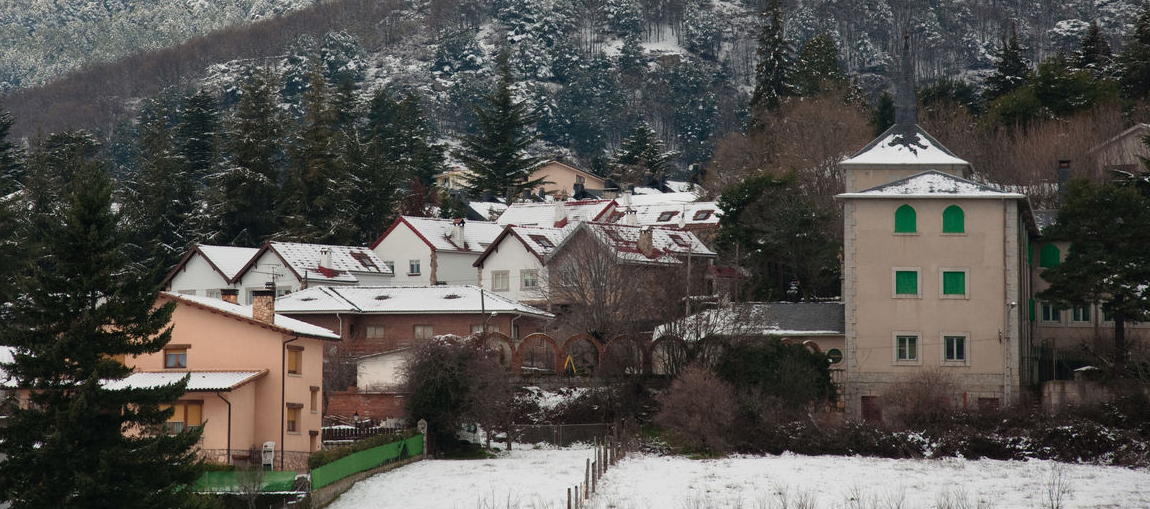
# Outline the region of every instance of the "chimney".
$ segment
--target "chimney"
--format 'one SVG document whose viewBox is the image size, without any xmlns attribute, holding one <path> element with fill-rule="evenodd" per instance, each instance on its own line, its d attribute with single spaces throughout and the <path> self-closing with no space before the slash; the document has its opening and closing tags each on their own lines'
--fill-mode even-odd
<svg viewBox="0 0 1150 509">
<path fill-rule="evenodd" d="M 221 299 L 232 304 L 238 304 L 238 289 L 232 288 L 225 288 L 220 290 L 221 294 Z"/>
<path fill-rule="evenodd" d="M 465 220 L 462 218 L 453 220 L 453 229 L 449 239 L 460 249 L 466 249 L 465 242 L 464 228 Z"/>
<path fill-rule="evenodd" d="M 1059 195 L 1063 195 L 1066 182 L 1070 179 L 1070 167 L 1071 159 L 1058 159 L 1057 177 L 1058 191 Z"/>
<path fill-rule="evenodd" d="M 895 125 L 906 128 L 917 124 L 917 99 L 915 94 L 913 60 L 911 55 L 909 43 L 909 35 L 904 35 L 904 44 L 901 61 L 901 68 L 896 83 L 895 112 Z"/>
<path fill-rule="evenodd" d="M 567 218 L 564 202 L 556 200 L 553 205 L 554 207 L 554 222 L 557 226 L 564 223 Z"/>
<path fill-rule="evenodd" d="M 252 318 L 257 321 L 269 324 L 274 324 L 275 306 L 274 302 L 275 298 L 275 290 L 263 289 L 258 290 L 253 290 Z"/>
<path fill-rule="evenodd" d="M 637 243 L 638 250 L 645 256 L 652 257 L 654 252 L 653 239 L 653 234 L 652 230 L 649 226 L 640 227 Z"/>
<path fill-rule="evenodd" d="M 332 252 L 330 248 L 326 247 L 322 247 L 320 250 L 319 268 L 332 269 L 333 267 L 332 256 Z"/>
</svg>

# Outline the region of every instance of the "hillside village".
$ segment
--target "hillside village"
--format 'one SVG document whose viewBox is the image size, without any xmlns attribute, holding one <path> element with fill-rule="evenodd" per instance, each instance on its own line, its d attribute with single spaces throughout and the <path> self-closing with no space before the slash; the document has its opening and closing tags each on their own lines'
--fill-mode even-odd
<svg viewBox="0 0 1150 509">
<path fill-rule="evenodd" d="M 521 48 L 491 47 L 483 88 L 471 96 L 472 112 L 427 114 L 416 89 L 359 89 L 352 68 L 294 54 L 238 72 L 234 86 L 144 99 L 130 128 L 109 139 L 79 129 L 9 141 L 12 118 L 0 109 L 0 225 L 0 319 L 0 505 L 103 507 L 113 488 L 46 490 L 42 486 L 73 486 L 76 471 L 123 482 L 140 507 L 193 505 L 198 492 L 323 506 L 364 476 L 436 455 L 463 456 L 516 447 L 520 440 L 594 441 L 599 467 L 627 447 L 719 457 L 731 453 L 1049 459 L 1135 467 L 1150 466 L 1150 424 L 1144 378 L 1150 352 L 1150 254 L 1150 178 L 1150 6 L 1144 7 L 1120 55 L 1084 34 L 1077 54 L 1048 56 L 1031 72 L 1010 26 L 977 102 L 955 83 L 921 84 L 914 38 L 907 36 L 885 71 L 894 92 L 871 108 L 858 83 L 840 73 L 834 41 L 808 39 L 807 48 L 828 44 L 827 74 L 812 59 L 793 61 L 778 1 L 763 7 L 759 60 L 741 126 L 698 145 L 641 115 L 589 150 L 551 136 L 520 77 L 531 72 Z M 992 158 L 991 137 L 1033 166 L 987 171 L 971 160 Z M 351 41 L 334 34 L 324 48 Z"/>
</svg>

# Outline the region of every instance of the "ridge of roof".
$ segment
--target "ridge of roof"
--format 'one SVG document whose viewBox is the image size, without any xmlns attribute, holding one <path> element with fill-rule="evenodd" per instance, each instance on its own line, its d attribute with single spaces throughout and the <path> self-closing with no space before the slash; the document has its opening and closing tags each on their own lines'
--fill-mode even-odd
<svg viewBox="0 0 1150 509">
<path fill-rule="evenodd" d="M 929 170 L 856 192 L 839 194 L 835 198 L 932 198 L 940 196 L 960 196 L 966 198 L 1000 198 L 1026 199 L 1025 195 L 1003 191 L 981 183 L 958 177 L 936 170 Z M 952 187 L 944 188 L 948 183 Z"/>
<path fill-rule="evenodd" d="M 970 163 L 960 158 L 944 146 L 936 139 L 917 124 L 909 125 L 896 125 L 892 126 L 850 157 L 840 163 L 844 165 L 881 164 L 926 164 L 970 165 Z M 926 159 L 919 161 L 920 151 L 927 155 L 930 151 L 940 152 L 944 156 L 936 160 Z M 914 157 L 914 161 L 899 160 L 891 156 L 900 155 L 905 158 L 908 153 Z M 893 152 L 893 153 L 876 154 L 876 158 L 871 160 L 862 156 L 881 151 L 886 152 Z"/>
</svg>

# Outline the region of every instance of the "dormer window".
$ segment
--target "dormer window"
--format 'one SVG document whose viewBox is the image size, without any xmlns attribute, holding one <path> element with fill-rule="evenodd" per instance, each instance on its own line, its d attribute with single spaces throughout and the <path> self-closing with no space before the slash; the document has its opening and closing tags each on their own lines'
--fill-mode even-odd
<svg viewBox="0 0 1150 509">
<path fill-rule="evenodd" d="M 713 211 L 711 210 L 698 210 L 693 216 L 692 220 L 697 221 L 703 221 L 708 219 L 711 215 Z"/>
<path fill-rule="evenodd" d="M 663 222 L 670 221 L 677 213 L 677 211 L 665 211 L 660 214 L 657 219 L 658 222 Z"/>
<path fill-rule="evenodd" d="M 606 232 L 609 238 L 617 242 L 625 242 L 621 235 L 616 231 L 611 229 L 607 229 Z"/>
<path fill-rule="evenodd" d="M 546 236 L 537 234 L 528 235 L 530 239 L 542 247 L 546 249 L 551 249 L 555 247 L 553 243 Z"/>
<path fill-rule="evenodd" d="M 354 251 L 349 254 L 365 268 L 378 270 L 378 266 L 373 262 L 370 256 L 366 253 L 357 251 Z"/>
<path fill-rule="evenodd" d="M 625 216 L 625 212 L 612 211 L 607 218 L 606 222 L 611 223 L 616 223 L 620 220 Z"/>
<path fill-rule="evenodd" d="M 683 247 L 690 247 L 691 244 L 685 240 L 682 236 L 675 234 L 670 234 L 669 236 L 676 245 Z"/>
</svg>

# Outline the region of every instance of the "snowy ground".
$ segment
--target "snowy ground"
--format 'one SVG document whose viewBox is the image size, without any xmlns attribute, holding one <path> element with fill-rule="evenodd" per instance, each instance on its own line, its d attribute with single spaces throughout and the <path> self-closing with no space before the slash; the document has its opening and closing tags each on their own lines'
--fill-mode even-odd
<svg viewBox="0 0 1150 509">
<path fill-rule="evenodd" d="M 986 460 L 896 460 L 838 456 L 810 457 L 793 455 L 697 460 L 675 457 L 633 455 L 608 472 L 587 507 L 629 509 L 701 509 L 716 508 L 771 509 L 970 508 L 1018 509 L 1045 508 L 1150 508 L 1150 471 L 1062 464 L 1046 461 L 1011 462 Z M 591 449 L 516 449 L 492 460 L 453 461 L 427 460 L 364 480 L 334 502 L 332 509 L 399 508 L 444 509 L 521 509 L 566 508 L 566 488 L 582 481 L 585 460 L 593 456 Z"/>
</svg>

